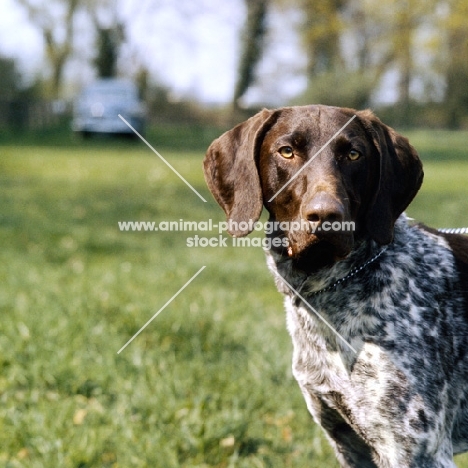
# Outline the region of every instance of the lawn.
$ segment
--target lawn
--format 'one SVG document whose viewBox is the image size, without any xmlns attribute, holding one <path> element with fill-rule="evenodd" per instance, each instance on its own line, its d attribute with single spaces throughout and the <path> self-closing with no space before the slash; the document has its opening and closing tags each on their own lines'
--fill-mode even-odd
<svg viewBox="0 0 468 468">
<path fill-rule="evenodd" d="M 2 315 L 0 341 L 0 465 L 7 467 L 47 468 L 134 467 L 176 468 L 339 467 L 319 429 L 311 421 L 290 370 L 291 344 L 285 328 L 282 301 L 266 269 L 262 249 L 225 247 L 187 248 L 187 238 L 196 233 L 178 232 L 120 232 L 118 221 L 222 221 L 224 216 L 206 189 L 201 169 L 202 153 L 166 151 L 162 153 L 208 202 L 204 203 L 143 144 L 109 142 L 109 146 L 101 144 L 62 146 L 0 146 L 0 306 Z M 409 215 L 434 226 L 468 226 L 468 134 L 413 132 L 411 136 L 427 164 L 424 188 L 408 211 Z M 203 266 L 207 267 L 118 355 L 118 351 Z M 457 457 L 458 468 L 468 468 L 468 455 Z"/>
</svg>

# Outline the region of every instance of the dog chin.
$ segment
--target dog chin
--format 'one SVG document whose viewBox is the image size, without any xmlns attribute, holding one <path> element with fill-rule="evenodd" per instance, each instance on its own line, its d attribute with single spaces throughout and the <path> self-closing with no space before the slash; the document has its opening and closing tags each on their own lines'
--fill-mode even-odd
<svg viewBox="0 0 468 468">
<path fill-rule="evenodd" d="M 321 239 L 312 234 L 306 243 L 295 243 L 290 241 L 288 249 L 288 255 L 293 261 L 297 267 L 307 272 L 313 272 L 332 265 L 337 262 L 347 257 L 352 250 L 353 246 L 353 239 L 348 236 L 339 236 L 339 238 L 327 239 Z"/>
</svg>

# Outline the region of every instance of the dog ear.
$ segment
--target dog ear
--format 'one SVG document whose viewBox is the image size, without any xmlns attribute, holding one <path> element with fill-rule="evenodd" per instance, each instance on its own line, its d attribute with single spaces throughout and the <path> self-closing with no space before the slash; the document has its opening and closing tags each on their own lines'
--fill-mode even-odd
<svg viewBox="0 0 468 468">
<path fill-rule="evenodd" d="M 263 206 L 263 200 L 256 162 L 263 138 L 266 132 L 274 122 L 275 111 L 265 109 L 254 116 L 225 133 L 213 142 L 208 149 L 204 161 L 204 169 L 205 179 L 209 188 L 217 202 L 225 211 L 228 223 L 228 232 L 235 237 L 245 236 L 252 231 L 254 222 L 258 220 L 261 214 Z"/>
<path fill-rule="evenodd" d="M 367 220 L 367 231 L 376 242 L 382 245 L 389 244 L 393 239 L 393 232 L 395 221 L 411 202 L 421 186 L 423 179 L 423 173 L 422 164 L 416 151 L 410 144 L 407 138 L 400 135 L 391 128 L 382 123 L 371 111 L 363 111 L 356 113 L 371 136 L 379 154 L 379 180 L 378 187 L 370 207 Z"/>
</svg>

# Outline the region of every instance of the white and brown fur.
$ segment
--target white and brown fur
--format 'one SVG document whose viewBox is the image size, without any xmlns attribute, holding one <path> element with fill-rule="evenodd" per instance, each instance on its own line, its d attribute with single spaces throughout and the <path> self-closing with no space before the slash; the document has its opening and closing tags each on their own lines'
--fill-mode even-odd
<svg viewBox="0 0 468 468">
<path fill-rule="evenodd" d="M 415 150 L 406 139 L 385 125 L 370 112 L 323 106 L 302 106 L 263 111 L 223 135 L 209 147 L 204 164 L 208 186 L 234 226 L 242 221 L 258 220 L 263 207 L 269 211 L 270 221 L 308 221 L 314 229 L 298 232 L 282 230 L 270 234 L 271 238 L 287 239 L 287 249 L 283 243 L 267 252 L 267 262 L 279 289 L 285 296 L 288 329 L 294 345 L 293 370 L 311 414 L 324 430 L 343 468 L 454 468 L 453 455 L 468 450 L 468 238 L 459 235 L 445 234 L 409 222 L 403 212 L 419 189 L 423 179 L 422 165 Z M 325 221 L 355 221 L 355 232 L 331 232 L 318 229 Z M 354 114 L 355 118 L 316 158 L 316 153 Z M 248 230 L 233 227 L 230 234 L 238 236 L 248 235 Z M 285 189 L 271 199 L 289 181 Z M 301 169 L 300 175 L 290 180 Z"/>
</svg>

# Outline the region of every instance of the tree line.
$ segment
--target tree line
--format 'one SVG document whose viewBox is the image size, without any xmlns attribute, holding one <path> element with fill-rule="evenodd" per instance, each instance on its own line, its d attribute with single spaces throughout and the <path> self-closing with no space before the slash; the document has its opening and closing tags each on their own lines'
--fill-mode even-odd
<svg viewBox="0 0 468 468">
<path fill-rule="evenodd" d="M 467 124 L 468 104 L 468 0 L 462 0 L 337 0 L 246 0 L 248 17 L 244 31 L 242 51 L 235 97 L 237 104 L 255 78 L 253 71 L 257 66 L 261 57 L 259 43 L 266 47 L 266 30 L 264 26 L 269 11 L 275 8 L 294 8 L 300 10 L 302 19 L 299 30 L 303 53 L 307 58 L 306 74 L 308 84 L 306 93 L 298 98 L 302 102 L 316 102 L 360 108 L 371 106 L 378 100 L 378 94 L 385 95 L 388 91 L 383 88 L 390 82 L 395 115 L 401 125 L 414 123 L 413 109 L 438 109 L 437 115 L 447 127 L 456 128 Z"/>
<path fill-rule="evenodd" d="M 414 109 L 433 112 L 441 123 L 452 128 L 458 128 L 468 124 L 468 0 L 320 0 L 238 0 L 245 11 L 243 27 L 239 34 L 239 53 L 236 79 L 232 95 L 232 108 L 235 113 L 244 107 L 246 94 L 252 86 L 260 86 L 258 70 L 271 44 L 271 34 L 281 34 L 271 30 L 271 15 L 294 10 L 299 20 L 294 26 L 285 20 L 284 28 L 296 27 L 302 50 L 297 52 L 305 58 L 306 66 L 302 72 L 307 78 L 307 89 L 293 101 L 297 103 L 316 102 L 360 108 L 376 105 L 383 96 L 389 96 L 396 116 L 402 125 L 414 123 Z M 41 31 L 49 73 L 40 91 L 55 99 L 63 93 L 64 67 L 77 53 L 76 44 L 79 39 L 79 25 L 85 21 L 94 31 L 96 53 L 92 59 L 99 76 L 113 76 L 116 72 L 116 62 L 121 45 L 126 41 L 126 29 L 132 17 L 122 18 L 113 0 L 14 0 L 27 12 L 29 21 Z M 182 0 L 177 3 L 177 12 L 189 22 L 195 15 L 216 14 L 216 0 Z M 140 63 L 140 69 L 133 72 L 144 88 L 151 79 L 147 69 Z M 168 5 L 169 0 L 151 2 L 151 14 L 156 14 Z M 0 64 L 0 74 L 6 75 L 5 66 L 11 70 L 11 61 L 3 60 Z"/>
</svg>

